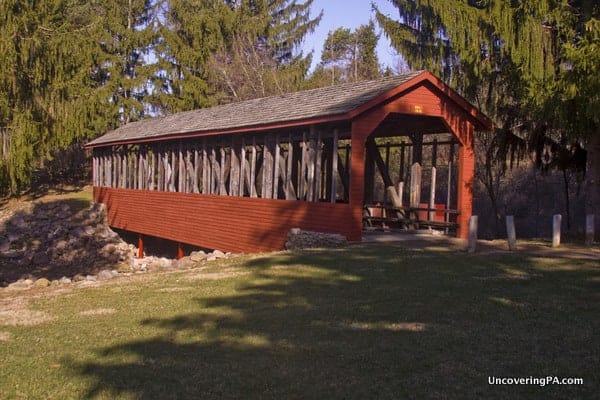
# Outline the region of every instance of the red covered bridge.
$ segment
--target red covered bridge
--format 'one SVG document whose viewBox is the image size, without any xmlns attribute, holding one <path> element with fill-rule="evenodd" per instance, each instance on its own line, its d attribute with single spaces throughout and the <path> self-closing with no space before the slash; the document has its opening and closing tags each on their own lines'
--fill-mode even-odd
<svg viewBox="0 0 600 400">
<path fill-rule="evenodd" d="M 457 236 L 465 238 L 472 209 L 472 188 L 474 169 L 474 135 L 477 130 L 491 130 L 491 123 L 478 110 L 429 72 L 423 71 L 369 81 L 322 88 L 192 111 L 127 124 L 92 141 L 87 146 L 93 150 L 94 201 L 106 204 L 110 226 L 145 235 L 149 235 L 197 246 L 235 252 L 253 252 L 283 248 L 289 229 L 293 228 L 342 234 L 352 241 L 360 241 L 365 225 L 390 224 L 439 227 L 456 230 Z"/>
</svg>

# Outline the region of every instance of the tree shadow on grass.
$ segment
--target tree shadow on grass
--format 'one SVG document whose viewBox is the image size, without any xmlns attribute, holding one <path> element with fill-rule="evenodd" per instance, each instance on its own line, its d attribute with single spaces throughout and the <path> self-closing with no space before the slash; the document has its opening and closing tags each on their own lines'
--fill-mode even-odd
<svg viewBox="0 0 600 400">
<path fill-rule="evenodd" d="M 94 381 L 87 398 L 128 396 L 143 399 L 299 398 L 303 399 L 492 398 L 589 398 L 597 392 L 599 343 L 594 333 L 598 328 L 598 270 L 584 265 L 574 269 L 571 261 L 558 262 L 552 269 L 541 269 L 538 259 L 522 256 L 477 256 L 411 251 L 387 246 L 278 255 L 246 262 L 248 271 L 229 294 L 197 297 L 197 312 L 156 319 L 143 320 L 140 325 L 160 331 L 158 336 L 140 339 L 98 350 L 98 361 L 82 363 L 69 360 L 76 374 Z M 489 386 L 488 377 L 544 377 L 550 375 L 585 378 L 584 386 Z"/>
</svg>

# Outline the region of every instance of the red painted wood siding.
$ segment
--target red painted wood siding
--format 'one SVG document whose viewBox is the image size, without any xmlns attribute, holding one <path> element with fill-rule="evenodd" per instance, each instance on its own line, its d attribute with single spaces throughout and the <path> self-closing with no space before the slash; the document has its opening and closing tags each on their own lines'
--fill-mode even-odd
<svg viewBox="0 0 600 400">
<path fill-rule="evenodd" d="M 397 113 L 423 115 L 441 117 L 460 143 L 458 166 L 459 170 L 459 183 L 457 205 L 460 212 L 458 219 L 457 237 L 464 238 L 468 237 L 468 227 L 469 219 L 472 213 L 472 197 L 475 161 L 473 148 L 475 119 L 447 95 L 429 81 L 423 81 L 388 102 L 360 115 L 354 119 L 352 127 L 352 171 L 350 195 L 350 204 L 355 205 L 363 200 L 362 196 L 364 184 L 364 148 L 366 139 L 390 113 Z"/>
<path fill-rule="evenodd" d="M 296 201 L 260 199 L 254 198 L 137 190 L 94 187 L 94 201 L 106 204 L 108 212 L 108 222 L 110 226 L 121 229 L 203 247 L 234 252 L 257 252 L 283 249 L 288 231 L 293 228 L 341 234 L 354 241 L 360 240 L 361 232 L 353 221 L 351 209 L 348 204 L 316 203 Z"/>
</svg>

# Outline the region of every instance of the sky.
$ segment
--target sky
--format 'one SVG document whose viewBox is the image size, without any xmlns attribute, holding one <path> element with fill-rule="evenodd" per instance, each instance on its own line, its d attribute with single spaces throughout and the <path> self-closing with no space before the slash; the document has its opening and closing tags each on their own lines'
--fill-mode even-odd
<svg viewBox="0 0 600 400">
<path fill-rule="evenodd" d="M 349 28 L 353 30 L 357 27 L 363 24 L 367 24 L 371 18 L 375 21 L 375 15 L 371 8 L 371 0 L 314 0 L 311 7 L 311 17 L 315 17 L 322 9 L 324 13 L 322 20 L 314 32 L 306 37 L 302 49 L 305 54 L 313 50 L 313 62 L 311 70 L 320 62 L 322 47 L 329 31 L 333 31 L 339 27 Z M 389 41 L 382 32 L 377 23 L 375 23 L 376 31 L 380 36 L 377 52 L 380 63 L 386 66 L 390 66 L 395 69 L 398 57 L 395 51 L 391 47 Z M 394 17 L 398 15 L 397 9 L 387 0 L 373 0 L 381 12 Z"/>
</svg>

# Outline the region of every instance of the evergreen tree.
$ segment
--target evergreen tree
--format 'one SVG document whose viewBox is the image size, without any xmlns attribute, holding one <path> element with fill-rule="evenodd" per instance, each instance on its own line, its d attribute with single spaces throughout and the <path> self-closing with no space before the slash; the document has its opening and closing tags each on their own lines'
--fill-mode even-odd
<svg viewBox="0 0 600 400">
<path fill-rule="evenodd" d="M 235 6 L 234 2 L 221 0 L 163 0 L 161 4 L 162 13 L 159 26 L 159 39 L 155 48 L 158 71 L 154 79 L 155 90 L 152 102 L 157 113 L 181 111 L 215 105 L 215 91 L 208 83 L 210 56 L 223 46 L 226 41 L 231 39 L 235 26 L 232 10 Z"/>
<path fill-rule="evenodd" d="M 341 27 L 329 32 L 323 46 L 320 64 L 315 71 L 311 79 L 313 86 L 326 86 L 327 78 L 330 85 L 338 83 L 374 79 L 381 75 L 376 49 L 379 37 L 375 32 L 374 22 L 370 20 L 369 24 L 363 25 L 352 31 L 348 28 Z"/>
<path fill-rule="evenodd" d="M 114 2 L 71 0 L 40 0 L 24 1 L 8 0 L 0 3 L 0 50 L 3 56 L 0 62 L 0 127 L 3 143 L 0 159 L 0 193 L 15 193 L 27 188 L 34 170 L 42 166 L 56 149 L 65 148 L 117 125 L 142 116 L 144 107 L 140 95 L 144 83 L 143 52 L 146 47 L 149 3 L 142 0 L 123 0 Z"/>
<path fill-rule="evenodd" d="M 153 22 L 155 16 L 154 9 L 155 5 L 152 0 L 104 0 L 98 9 L 98 20 L 92 35 L 96 49 L 95 63 L 92 78 L 98 86 L 103 89 L 97 94 L 109 100 L 109 106 L 121 125 L 144 118 L 151 89 L 149 85 L 156 66 L 148 62 L 152 45 L 156 39 L 156 34 Z"/>
<path fill-rule="evenodd" d="M 588 184 L 588 212 L 600 213 L 600 170 L 598 161 L 600 157 L 598 124 L 592 122 L 584 127 L 575 122 L 582 120 L 593 122 L 596 114 L 580 109 L 577 115 L 569 111 L 569 104 L 585 102 L 590 94 L 585 88 L 595 87 L 597 74 L 588 75 L 594 63 L 592 53 L 597 52 L 597 44 L 592 44 L 600 7 L 595 1 L 540 0 L 500 1 L 476 0 L 393 0 L 399 12 L 397 21 L 377 11 L 377 19 L 394 46 L 403 56 L 411 67 L 430 69 L 456 88 L 493 118 L 497 127 L 494 143 L 496 150 L 490 153 L 501 160 L 514 152 L 508 152 L 518 133 L 526 133 L 534 149 L 540 151 L 545 143 L 572 145 L 573 141 L 581 143 L 588 151 L 588 167 L 587 174 Z M 548 119 L 550 109 L 555 117 Z M 555 115 L 564 115 L 561 120 Z"/>
</svg>

